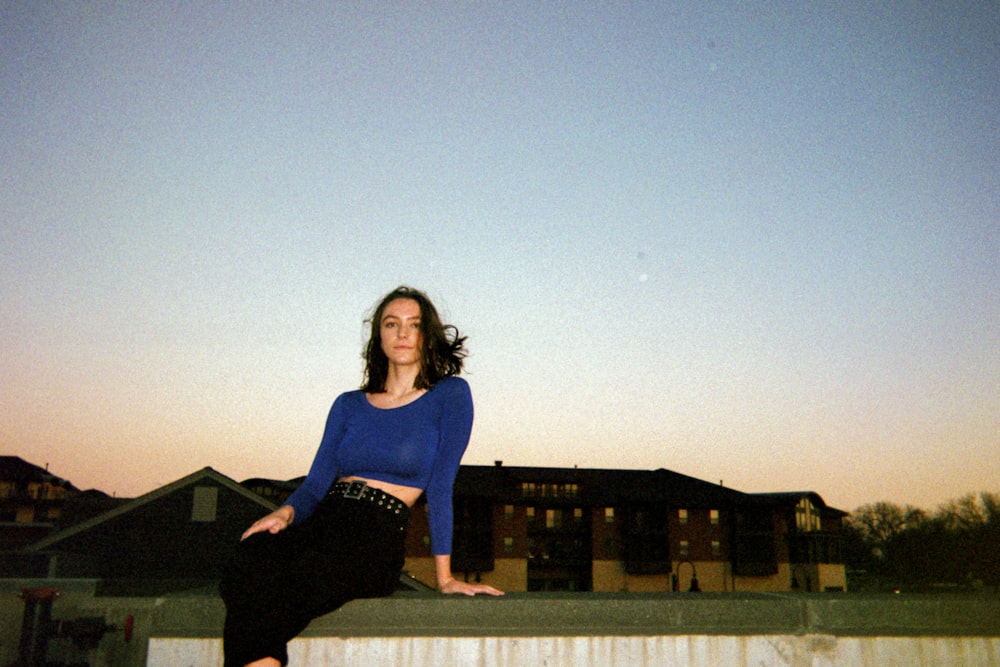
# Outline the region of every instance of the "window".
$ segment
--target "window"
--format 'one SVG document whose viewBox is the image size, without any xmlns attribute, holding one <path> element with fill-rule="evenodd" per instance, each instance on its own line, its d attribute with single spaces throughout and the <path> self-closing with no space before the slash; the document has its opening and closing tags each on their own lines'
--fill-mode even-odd
<svg viewBox="0 0 1000 667">
<path fill-rule="evenodd" d="M 614 523 L 615 519 L 614 507 L 605 507 L 605 523 Z"/>
<path fill-rule="evenodd" d="M 717 557 L 721 556 L 721 543 L 714 539 L 711 543 L 711 552 L 713 557 Z"/>
<path fill-rule="evenodd" d="M 526 518 L 529 523 L 533 522 L 535 518 L 535 507 L 526 507 Z"/>
<path fill-rule="evenodd" d="M 678 517 L 680 525 L 686 525 L 688 522 L 688 509 L 678 509 Z"/>
<path fill-rule="evenodd" d="M 509 504 L 504 506 L 504 516 L 505 520 L 510 521 L 513 519 L 514 511 L 514 506 Z"/>
<path fill-rule="evenodd" d="M 581 523 L 583 519 L 583 509 L 578 507 L 573 509 L 573 513 L 574 521 L 577 523 Z"/>
<path fill-rule="evenodd" d="M 67 494 L 65 487 L 53 485 L 47 482 L 41 486 L 38 498 L 47 500 L 58 499 L 66 498 Z"/>
<path fill-rule="evenodd" d="M 800 531 L 804 532 L 817 531 L 821 529 L 821 525 L 819 513 L 817 509 L 808 498 L 802 498 L 796 506 L 796 528 Z"/>
<path fill-rule="evenodd" d="M 710 521 L 711 525 L 719 525 L 719 510 L 715 509 L 710 509 Z"/>
<path fill-rule="evenodd" d="M 218 496 L 218 487 L 210 486 L 194 487 L 191 517 L 191 521 L 196 522 L 214 522 L 216 519 Z"/>
<path fill-rule="evenodd" d="M 690 546 L 688 540 L 680 540 L 680 549 L 679 553 L 682 558 L 687 558 L 690 554 Z"/>
<path fill-rule="evenodd" d="M 514 537 L 504 537 L 504 544 L 503 549 L 505 554 L 512 554 L 514 550 Z"/>
<path fill-rule="evenodd" d="M 552 529 L 561 527 L 562 523 L 562 510 L 548 509 L 546 512 L 546 528 Z"/>
<path fill-rule="evenodd" d="M 520 486 L 522 497 L 542 497 L 551 498 L 564 497 L 569 498 L 576 497 L 579 492 L 579 485 L 574 483 L 561 484 L 557 483 L 531 482 L 522 482 Z"/>
</svg>

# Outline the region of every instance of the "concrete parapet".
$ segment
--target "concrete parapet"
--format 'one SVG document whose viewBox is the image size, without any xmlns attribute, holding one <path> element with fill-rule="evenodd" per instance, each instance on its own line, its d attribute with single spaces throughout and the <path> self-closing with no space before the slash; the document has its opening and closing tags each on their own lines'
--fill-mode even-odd
<svg viewBox="0 0 1000 667">
<path fill-rule="evenodd" d="M 446 597 L 431 593 L 399 593 L 389 598 L 356 601 L 313 622 L 289 647 L 293 665 L 352 665 L 395 664 L 432 667 L 455 664 L 503 665 L 546 664 L 552 667 L 686 665 L 907 665 L 1000 665 L 1000 595 L 874 595 L 850 593 L 784 594 L 728 593 L 512 593 L 500 598 Z M 224 604 L 213 594 L 176 595 L 153 598 L 100 597 L 80 592 L 63 596 L 53 608 L 53 617 L 100 616 L 115 624 L 128 615 L 135 618 L 135 635 L 129 645 L 111 632 L 88 658 L 93 667 L 220 665 Z M 3 644 L 17 640 L 5 635 Z"/>
<path fill-rule="evenodd" d="M 515 593 L 500 597 L 451 597 L 422 593 L 400 593 L 388 598 L 354 601 L 339 610 L 315 620 L 303 633 L 303 637 L 494 636 L 693 635 L 827 634 L 837 636 L 971 636 L 1000 637 L 1000 596 L 877 596 L 858 594 L 683 594 Z M 218 598 L 174 598 L 165 598 L 157 609 L 152 636 L 206 637 L 219 635 L 225 610 Z"/>
<path fill-rule="evenodd" d="M 396 664 L 423 667 L 462 665 L 580 667 L 650 667 L 662 665 L 805 666 L 861 665 L 865 666 L 1000 665 L 1000 599 L 995 597 L 889 596 L 774 594 L 509 594 L 503 598 L 452 598 L 423 594 L 401 594 L 385 599 L 356 601 L 315 621 L 288 647 L 292 665 L 349 665 Z M 221 664 L 221 641 L 217 639 L 222 610 L 218 600 L 189 601 L 172 598 L 159 607 L 149 647 L 149 666 Z"/>
</svg>

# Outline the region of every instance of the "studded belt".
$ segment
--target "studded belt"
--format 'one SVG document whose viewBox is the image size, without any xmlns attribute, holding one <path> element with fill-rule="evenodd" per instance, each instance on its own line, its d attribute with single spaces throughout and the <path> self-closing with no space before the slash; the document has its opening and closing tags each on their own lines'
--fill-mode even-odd
<svg viewBox="0 0 1000 667">
<path fill-rule="evenodd" d="M 348 499 L 370 502 L 381 508 L 398 515 L 408 512 L 409 508 L 402 500 L 377 488 L 368 485 L 365 481 L 359 480 L 345 482 L 337 482 L 331 488 L 328 495 L 342 497 Z"/>
</svg>

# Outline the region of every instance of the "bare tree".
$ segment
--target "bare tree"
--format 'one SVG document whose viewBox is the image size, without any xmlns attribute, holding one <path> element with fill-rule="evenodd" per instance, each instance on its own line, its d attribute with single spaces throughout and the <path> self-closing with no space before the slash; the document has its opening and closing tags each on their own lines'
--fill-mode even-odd
<svg viewBox="0 0 1000 667">
<path fill-rule="evenodd" d="M 851 525 L 861 533 L 862 538 L 874 548 L 884 549 L 891 540 L 905 530 L 918 528 L 927 522 L 927 513 L 918 507 L 907 505 L 903 506 L 884 501 L 863 505 L 855 510 L 848 520 Z"/>
<path fill-rule="evenodd" d="M 934 586 L 945 583 L 953 586 L 997 588 L 1000 583 L 1000 493 L 970 494 L 945 502 L 931 515 L 921 509 L 883 501 L 861 506 L 848 518 L 846 535 L 852 565 L 863 574 L 874 575 L 867 585 L 893 589 L 905 586 L 913 590 L 932 590 Z"/>
<path fill-rule="evenodd" d="M 980 495 L 980 500 L 982 504 L 987 526 L 994 528 L 1000 528 L 1000 494 L 996 493 L 982 492 Z"/>
<path fill-rule="evenodd" d="M 936 517 L 947 530 L 969 530 L 987 525 L 987 509 L 985 503 L 981 505 L 975 494 L 968 494 L 960 498 L 947 501 L 939 506 Z M 990 495 L 983 493 L 983 497 Z"/>
</svg>

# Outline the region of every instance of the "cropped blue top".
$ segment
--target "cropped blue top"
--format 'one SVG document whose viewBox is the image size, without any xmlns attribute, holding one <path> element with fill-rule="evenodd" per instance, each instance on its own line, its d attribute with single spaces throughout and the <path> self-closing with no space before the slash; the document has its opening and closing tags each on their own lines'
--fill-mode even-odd
<svg viewBox="0 0 1000 667">
<path fill-rule="evenodd" d="M 453 376 L 444 378 L 416 400 L 398 408 L 385 409 L 372 406 L 364 392 L 357 390 L 344 393 L 335 400 L 329 414 L 321 443 L 305 481 L 285 502 L 294 509 L 293 523 L 297 524 L 309 517 L 338 478 L 355 476 L 423 489 L 427 499 L 432 550 L 435 555 L 451 554 L 453 526 L 452 489 L 459 465 L 469 441 L 473 419 L 473 404 L 470 390 L 464 379 Z"/>
</svg>

